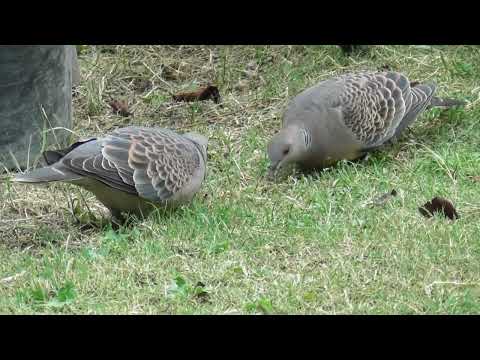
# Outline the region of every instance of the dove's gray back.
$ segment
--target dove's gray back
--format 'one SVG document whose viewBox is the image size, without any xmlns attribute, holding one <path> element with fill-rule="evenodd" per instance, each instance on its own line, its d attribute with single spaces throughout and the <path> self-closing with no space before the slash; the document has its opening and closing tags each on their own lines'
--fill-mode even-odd
<svg viewBox="0 0 480 360">
<path fill-rule="evenodd" d="M 339 121 L 349 129 L 355 140 L 360 142 L 365 150 L 379 146 L 400 133 L 408 125 L 428 106 L 435 90 L 435 85 L 421 85 L 411 88 L 408 79 L 402 74 L 395 72 L 358 72 L 360 73 L 347 74 L 323 81 L 297 95 L 290 103 L 284 116 L 284 127 L 295 124 L 319 122 L 318 131 L 323 131 L 329 122 L 330 128 L 338 125 L 331 123 Z M 332 136 L 342 136 L 338 132 Z M 336 111 L 340 112 L 340 116 L 336 116 Z"/>
<path fill-rule="evenodd" d="M 13 179 L 19 182 L 39 183 L 53 181 L 64 181 L 73 183 L 92 191 L 100 201 L 112 210 L 144 212 L 151 207 L 146 204 L 151 202 L 165 206 L 176 205 L 189 201 L 199 189 L 206 173 L 206 138 L 199 136 L 184 136 L 167 129 L 136 127 L 132 126 L 115 130 L 105 137 L 74 144 L 64 156 L 59 155 L 62 151 L 53 154 L 52 158 L 59 156 L 58 160 L 50 166 L 27 173 L 18 175 Z M 197 137 L 201 144 L 194 142 Z"/>
<path fill-rule="evenodd" d="M 193 180 L 200 176 L 203 180 L 205 164 L 202 153 L 193 141 L 168 129 L 135 127 L 129 127 L 116 130 L 103 138 L 89 142 L 78 147 L 61 159 L 60 163 L 72 171 L 98 180 L 111 187 L 130 193 L 135 194 L 154 202 L 160 202 L 170 200 Z"/>
</svg>

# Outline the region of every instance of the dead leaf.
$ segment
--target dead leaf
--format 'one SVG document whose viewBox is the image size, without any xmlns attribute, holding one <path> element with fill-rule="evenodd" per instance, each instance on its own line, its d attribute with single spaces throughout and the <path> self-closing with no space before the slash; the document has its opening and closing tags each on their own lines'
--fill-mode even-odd
<svg viewBox="0 0 480 360">
<path fill-rule="evenodd" d="M 187 102 L 198 101 L 202 101 L 206 100 L 211 99 L 216 103 L 220 103 L 220 96 L 218 88 L 215 86 L 209 85 L 205 87 L 198 90 L 194 92 L 178 93 L 180 94 L 173 95 L 173 100 L 178 102 L 183 101 Z"/>
<path fill-rule="evenodd" d="M 114 114 L 126 117 L 133 115 L 130 111 L 129 113 L 128 105 L 126 100 L 112 100 L 109 104 L 111 107 Z"/>
<path fill-rule="evenodd" d="M 426 203 L 421 207 L 419 207 L 419 212 L 424 216 L 428 218 L 432 217 L 435 212 L 440 212 L 445 216 L 452 220 L 458 219 L 459 216 L 453 204 L 450 200 L 440 197 L 435 197 L 430 201 Z"/>
</svg>

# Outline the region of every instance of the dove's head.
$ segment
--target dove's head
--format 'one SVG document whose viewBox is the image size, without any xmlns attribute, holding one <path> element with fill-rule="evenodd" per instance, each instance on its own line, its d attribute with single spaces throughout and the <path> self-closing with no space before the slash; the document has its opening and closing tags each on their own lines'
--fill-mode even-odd
<svg viewBox="0 0 480 360">
<path fill-rule="evenodd" d="M 192 141 L 199 146 L 205 159 L 207 158 L 208 138 L 198 133 L 192 132 L 188 132 L 183 135 Z"/>
<path fill-rule="evenodd" d="M 295 126 L 290 126 L 279 131 L 271 140 L 268 145 L 268 156 L 270 161 L 269 172 L 269 176 L 274 176 L 283 167 L 289 164 L 294 163 L 302 159 L 305 155 L 307 153 L 310 137 L 307 131 L 303 128 Z"/>
</svg>

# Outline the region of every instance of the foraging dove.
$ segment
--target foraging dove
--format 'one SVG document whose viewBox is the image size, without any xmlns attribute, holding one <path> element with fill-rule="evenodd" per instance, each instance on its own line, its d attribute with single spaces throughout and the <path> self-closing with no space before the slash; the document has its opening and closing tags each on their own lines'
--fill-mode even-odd
<svg viewBox="0 0 480 360">
<path fill-rule="evenodd" d="M 270 175 L 274 175 L 280 168 L 290 163 L 296 163 L 305 168 L 320 168 L 329 166 L 342 159 L 355 160 L 390 140 L 398 138 L 402 131 L 415 120 L 420 113 L 428 107 L 439 106 L 446 107 L 465 104 L 461 101 L 442 99 L 433 96 L 436 88 L 436 84 L 419 84 L 412 86 L 405 75 L 395 72 L 362 72 L 346 74 L 321 82 L 297 95 L 289 104 L 283 118 L 283 128 L 271 140 L 268 146 L 268 154 L 270 161 Z"/>
<path fill-rule="evenodd" d="M 48 166 L 23 174 L 15 174 L 13 181 L 23 183 L 44 183 L 54 181 L 68 182 L 82 187 L 92 192 L 111 211 L 113 222 L 120 224 L 124 222 L 122 212 L 146 216 L 156 205 L 172 207 L 190 201 L 199 189 L 205 177 L 206 165 L 207 137 L 194 133 L 179 134 L 167 129 L 130 126 L 116 130 L 102 138 L 77 142 L 65 150 L 44 152 L 44 156 Z"/>
</svg>

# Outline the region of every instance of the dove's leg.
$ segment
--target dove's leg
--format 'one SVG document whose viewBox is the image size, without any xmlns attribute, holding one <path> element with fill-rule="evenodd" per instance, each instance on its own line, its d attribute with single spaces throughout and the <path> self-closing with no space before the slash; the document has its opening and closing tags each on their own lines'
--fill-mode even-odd
<svg viewBox="0 0 480 360">
<path fill-rule="evenodd" d="M 360 163 L 364 163 L 368 161 L 370 157 L 370 152 L 367 152 L 363 153 L 355 160 Z"/>
<path fill-rule="evenodd" d="M 111 216 L 112 224 L 115 228 L 117 228 L 121 226 L 125 223 L 126 219 L 125 218 L 122 214 L 120 210 L 114 209 L 109 209 L 111 213 L 112 217 Z"/>
</svg>

